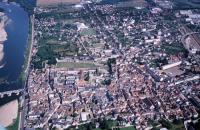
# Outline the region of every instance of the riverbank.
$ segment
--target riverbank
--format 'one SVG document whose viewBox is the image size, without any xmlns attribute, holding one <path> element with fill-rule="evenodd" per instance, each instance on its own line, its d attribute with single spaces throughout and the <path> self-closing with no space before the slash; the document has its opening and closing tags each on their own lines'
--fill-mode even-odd
<svg viewBox="0 0 200 130">
<path fill-rule="evenodd" d="M 34 40 L 34 21 L 35 17 L 34 14 L 30 16 L 29 17 L 30 21 L 29 26 L 29 31 L 28 42 L 28 46 L 26 52 L 25 61 L 23 67 L 23 71 L 21 73 L 20 78 L 23 83 L 24 89 L 26 90 L 27 81 L 29 73 L 31 59 L 32 57 L 32 51 Z M 24 108 L 23 109 L 20 113 L 19 111 L 19 127 L 18 129 L 24 128 L 24 124 L 25 114 L 26 113 L 25 110 L 26 108 L 25 107 L 26 103 L 25 98 L 26 92 L 25 90 L 22 96 L 22 99 L 20 101 L 20 107 Z"/>
<path fill-rule="evenodd" d="M 5 9 L 5 13 L 13 22 L 6 27 L 6 30 L 8 34 L 8 38 L 4 45 L 6 49 L 4 49 L 5 51 L 6 64 L 5 68 L 1 69 L 0 74 L 1 77 L 5 77 L 8 81 L 8 85 L 1 85 L 1 91 L 7 91 L 15 89 L 24 88 L 24 82 L 26 78 L 26 70 L 28 65 L 27 63 L 28 61 L 27 54 L 29 54 L 30 49 L 31 33 L 29 30 L 31 28 L 29 24 L 30 20 L 29 19 L 30 15 L 23 9 L 22 10 L 22 5 L 19 6 L 13 3 L 0 3 L 1 7 Z M 0 107 L 5 107 L 8 109 L 3 109 L 0 114 L 0 125 L 4 126 L 8 130 L 17 130 L 19 125 L 21 112 L 19 109 L 21 110 L 21 98 L 19 101 L 19 96 L 12 95 L 11 97 L 7 96 L 6 96 L 2 99 L 0 99 Z M 17 101 L 17 105 L 12 103 L 16 102 L 14 101 Z M 16 31 L 18 30 L 22 31 L 19 33 Z M 8 75 L 8 74 L 8 73 L 12 75 Z M 6 115 L 7 114 L 11 114 L 10 115 Z M 2 117 L 6 117 L 6 119 L 4 118 Z M 15 67 L 12 66 L 15 65 Z M 21 93 L 20 96 L 22 96 Z M 13 57 L 18 57 L 16 58 Z M 9 60 L 6 59 L 11 59 Z M 5 116 L 3 113 L 4 112 Z"/>
<path fill-rule="evenodd" d="M 0 107 L 0 116 L 1 114 L 0 119 L 0 123 L 3 127 L 7 127 L 13 124 L 14 123 L 16 122 L 14 121 L 17 117 L 18 113 L 18 100 L 16 99 Z"/>
<path fill-rule="evenodd" d="M 27 42 L 28 43 L 25 51 L 24 60 L 25 58 L 21 73 L 19 77 L 19 79 L 22 83 L 24 85 L 28 72 L 28 70 L 30 66 L 31 54 L 33 46 L 33 36 L 34 38 L 33 33 L 35 32 L 32 32 L 34 27 L 33 26 L 34 22 L 33 24 L 34 19 L 34 15 L 30 15 L 32 16 L 29 16 L 29 31 L 28 35 Z"/>
<path fill-rule="evenodd" d="M 4 43 L 7 39 L 7 32 L 5 30 L 6 22 L 8 19 L 4 13 L 2 12 L 0 12 L 0 69 L 4 67 L 4 63 L 2 61 L 4 57 Z"/>
</svg>

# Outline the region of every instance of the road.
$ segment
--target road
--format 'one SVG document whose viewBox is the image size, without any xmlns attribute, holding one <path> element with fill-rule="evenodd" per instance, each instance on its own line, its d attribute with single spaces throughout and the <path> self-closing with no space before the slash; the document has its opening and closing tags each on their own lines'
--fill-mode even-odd
<svg viewBox="0 0 200 130">
<path fill-rule="evenodd" d="M 42 124 L 42 127 L 44 127 L 48 122 L 56 111 L 57 111 L 60 106 L 60 103 L 54 110 L 50 115 L 49 113 L 49 116 L 46 121 Z"/>
<path fill-rule="evenodd" d="M 32 55 L 32 51 L 34 40 L 34 26 L 35 16 L 34 13 L 31 17 L 32 30 L 31 35 L 31 42 L 28 59 L 27 67 L 25 71 L 25 78 L 24 89 L 20 102 L 21 100 L 20 104 L 20 108 L 21 107 L 24 109 L 20 111 L 19 118 L 19 123 L 18 130 L 23 130 L 24 128 L 24 124 L 26 113 L 27 108 L 26 107 L 27 101 L 25 99 L 27 85 L 28 79 L 30 68 L 30 64 Z"/>
</svg>

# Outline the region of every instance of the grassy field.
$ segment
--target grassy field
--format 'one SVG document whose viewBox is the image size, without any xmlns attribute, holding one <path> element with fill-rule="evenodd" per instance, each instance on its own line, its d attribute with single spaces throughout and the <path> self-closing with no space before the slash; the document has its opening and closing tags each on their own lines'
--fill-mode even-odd
<svg viewBox="0 0 200 130">
<path fill-rule="evenodd" d="M 80 3 L 80 0 L 37 0 L 37 6 L 45 6 L 54 5 L 62 3 L 67 4 L 76 4 Z"/>
<path fill-rule="evenodd" d="M 59 44 L 61 42 L 56 39 L 48 39 L 46 42 L 49 44 Z"/>
<path fill-rule="evenodd" d="M 132 126 L 128 126 L 130 127 L 120 128 L 120 130 L 137 130 Z"/>
<path fill-rule="evenodd" d="M 177 54 L 181 52 L 184 52 L 185 50 L 186 49 L 182 46 L 166 45 L 162 45 L 161 48 L 168 54 Z"/>
<path fill-rule="evenodd" d="M 65 24 L 73 24 L 77 21 L 79 21 L 79 19 L 66 19 L 62 20 L 62 23 Z"/>
<path fill-rule="evenodd" d="M 172 124 L 172 128 L 168 130 L 185 130 L 184 124 Z"/>
<path fill-rule="evenodd" d="M 90 28 L 86 29 L 83 29 L 80 33 L 81 36 L 91 36 L 96 34 L 95 30 Z"/>
<path fill-rule="evenodd" d="M 117 4 L 117 7 L 146 7 L 147 6 L 147 2 L 144 0 L 132 0 L 128 1 L 120 2 Z"/>
<path fill-rule="evenodd" d="M 137 130 L 132 126 L 128 126 L 130 127 L 118 128 L 120 129 L 117 128 L 115 129 L 120 130 Z M 93 129 L 96 130 L 103 130 L 99 128 L 95 128 L 97 129 Z M 113 128 L 113 130 L 114 130 L 114 129 Z"/>
<path fill-rule="evenodd" d="M 57 65 L 58 68 L 96 68 L 96 65 L 92 63 L 87 63 L 77 62 L 79 63 L 73 62 L 58 62 Z"/>
</svg>

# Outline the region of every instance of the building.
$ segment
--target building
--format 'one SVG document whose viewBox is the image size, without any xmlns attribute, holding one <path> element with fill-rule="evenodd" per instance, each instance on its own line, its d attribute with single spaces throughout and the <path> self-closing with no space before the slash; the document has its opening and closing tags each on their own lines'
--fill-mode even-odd
<svg viewBox="0 0 200 130">
<path fill-rule="evenodd" d="M 180 61 L 173 63 L 162 66 L 162 70 L 166 70 L 180 65 L 182 62 L 183 61 Z"/>
</svg>

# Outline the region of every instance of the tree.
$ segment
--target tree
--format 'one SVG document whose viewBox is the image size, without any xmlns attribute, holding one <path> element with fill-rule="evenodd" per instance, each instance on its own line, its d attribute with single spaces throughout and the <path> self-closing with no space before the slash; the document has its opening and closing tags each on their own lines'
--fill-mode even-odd
<svg viewBox="0 0 200 130">
<path fill-rule="evenodd" d="M 78 130 L 87 130 L 87 126 L 84 124 L 82 126 L 81 124 L 78 128 L 80 129 Z"/>
<path fill-rule="evenodd" d="M 89 81 L 90 77 L 89 72 L 87 72 L 84 76 L 84 80 L 87 81 Z"/>
<path fill-rule="evenodd" d="M 163 127 L 165 127 L 169 129 L 172 128 L 172 124 L 168 121 L 164 120 L 166 119 L 161 119 L 160 122 L 161 123 Z"/>
<path fill-rule="evenodd" d="M 51 65 L 55 65 L 57 62 L 55 57 L 50 57 L 48 60 L 47 64 Z"/>
<path fill-rule="evenodd" d="M 103 81 L 102 82 L 103 85 L 110 85 L 111 83 L 111 79 L 109 78 L 110 79 L 106 79 Z"/>
<path fill-rule="evenodd" d="M 43 62 L 44 63 L 46 61 L 48 62 L 46 63 L 50 65 L 54 65 L 58 62 L 56 60 L 57 54 L 54 52 L 52 47 L 48 45 L 44 45 L 44 46 L 39 47 L 38 51 L 35 57 L 33 58 L 33 62 L 34 68 L 38 69 L 42 69 L 44 66 Z"/>
<path fill-rule="evenodd" d="M 112 64 L 116 64 L 116 59 L 114 58 L 109 58 L 107 62 L 107 63 L 109 70 L 108 70 L 111 75 L 113 72 L 112 68 Z"/>
<path fill-rule="evenodd" d="M 104 130 L 111 130 L 113 126 L 114 127 L 115 126 L 115 122 L 111 120 L 108 120 L 104 119 L 99 121 L 100 125 L 100 128 Z"/>
</svg>

